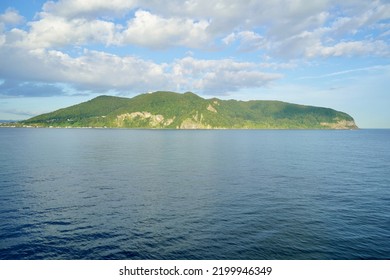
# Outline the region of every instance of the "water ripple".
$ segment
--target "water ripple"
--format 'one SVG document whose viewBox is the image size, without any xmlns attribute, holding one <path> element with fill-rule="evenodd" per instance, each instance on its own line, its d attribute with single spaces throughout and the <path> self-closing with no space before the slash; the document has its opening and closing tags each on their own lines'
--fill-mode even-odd
<svg viewBox="0 0 390 280">
<path fill-rule="evenodd" d="M 0 164 L 0 259 L 390 259 L 390 181 L 389 174 L 390 150 L 388 145 L 390 131 L 291 131 L 174 131 L 101 130 L 0 129 L 0 146 L 5 157 Z M 8 142 L 9 137 L 16 141 Z"/>
</svg>

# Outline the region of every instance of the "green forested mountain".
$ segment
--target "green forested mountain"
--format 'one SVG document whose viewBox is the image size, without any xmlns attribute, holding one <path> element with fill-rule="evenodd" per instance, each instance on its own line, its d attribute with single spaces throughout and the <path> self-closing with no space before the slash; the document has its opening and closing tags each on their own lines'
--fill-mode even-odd
<svg viewBox="0 0 390 280">
<path fill-rule="evenodd" d="M 357 128 L 352 117 L 345 113 L 326 108 L 299 105 L 276 101 L 251 101 L 221 100 L 216 98 L 204 99 L 192 93 L 156 92 L 148 94 L 142 94 L 132 98 L 126 98 L 107 96 L 100 96 L 89 101 L 49 113 L 37 116 L 20 123 L 27 126 L 58 127 L 109 127 L 132 128 L 162 128 L 185 129 L 221 129 L 225 128 L 242 129 L 348 129 Z"/>
</svg>

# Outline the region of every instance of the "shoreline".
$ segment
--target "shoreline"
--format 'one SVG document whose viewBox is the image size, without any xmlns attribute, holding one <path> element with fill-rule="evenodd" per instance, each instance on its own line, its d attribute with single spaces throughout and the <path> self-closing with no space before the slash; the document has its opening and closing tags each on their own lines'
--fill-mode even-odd
<svg viewBox="0 0 390 280">
<path fill-rule="evenodd" d="M 167 130 L 182 131 L 180 130 L 188 131 L 192 131 L 190 130 L 196 131 L 201 130 L 210 131 L 233 130 L 292 130 L 302 130 L 302 131 L 306 130 L 327 131 L 357 130 L 368 129 L 366 128 L 358 128 L 360 127 L 354 128 L 149 128 L 145 127 L 145 128 L 139 127 L 141 128 L 133 127 L 134 128 L 128 127 L 71 127 L 49 126 L 42 126 L 20 125 L 22 126 L 16 125 L 4 125 L 0 123 L 0 128 L 22 128 L 45 129 L 110 129 L 133 130 Z M 370 129 L 390 129 L 390 128 L 367 128 Z"/>
</svg>

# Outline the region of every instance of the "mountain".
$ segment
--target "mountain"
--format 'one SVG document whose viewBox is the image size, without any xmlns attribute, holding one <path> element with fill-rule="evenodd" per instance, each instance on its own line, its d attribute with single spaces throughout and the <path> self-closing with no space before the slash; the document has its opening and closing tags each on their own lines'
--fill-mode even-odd
<svg viewBox="0 0 390 280">
<path fill-rule="evenodd" d="M 130 98 L 107 96 L 100 96 L 86 102 L 49 113 L 40 115 L 21 122 L 20 124 L 26 126 L 51 127 L 101 127 L 124 128 L 160 128 L 183 129 L 221 129 L 225 128 L 236 129 L 353 129 L 357 128 L 352 117 L 345 113 L 326 108 L 300 105 L 276 101 L 251 101 L 221 100 L 216 98 L 204 99 L 193 93 L 188 92 L 183 94 L 159 91 L 153 93 L 143 94 Z"/>
</svg>

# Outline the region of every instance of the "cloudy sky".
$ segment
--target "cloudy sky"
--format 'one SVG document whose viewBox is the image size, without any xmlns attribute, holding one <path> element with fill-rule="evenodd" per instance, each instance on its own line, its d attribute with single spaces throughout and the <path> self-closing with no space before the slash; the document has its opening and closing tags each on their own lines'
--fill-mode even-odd
<svg viewBox="0 0 390 280">
<path fill-rule="evenodd" d="M 88 100 L 102 94 L 132 97 L 140 93 L 159 90 L 166 90 L 179 92 L 192 91 L 205 98 L 278 100 L 333 108 L 351 114 L 360 127 L 390 127 L 390 1 L 352 0 L 271 0 L 267 1 L 207 0 L 173 0 L 169 1 L 147 0 L 73 0 L 47 1 L 37 0 L 1 0 L 0 5 L 0 119 L 18 120 Z"/>
</svg>

